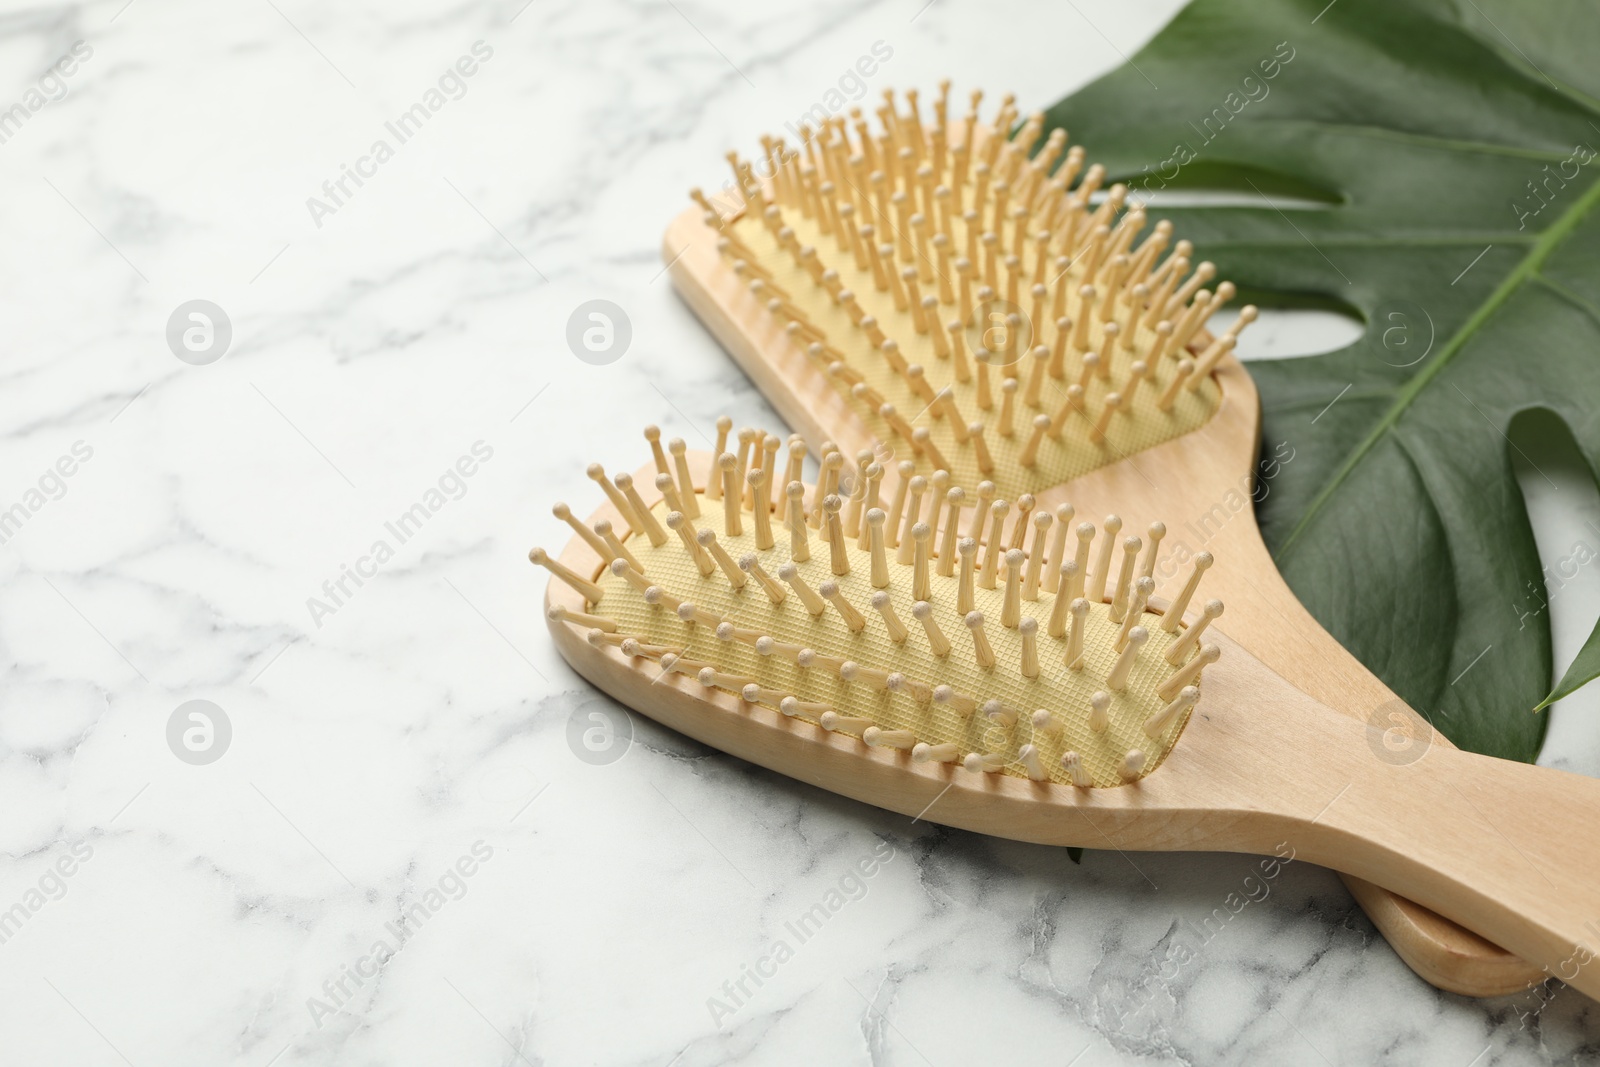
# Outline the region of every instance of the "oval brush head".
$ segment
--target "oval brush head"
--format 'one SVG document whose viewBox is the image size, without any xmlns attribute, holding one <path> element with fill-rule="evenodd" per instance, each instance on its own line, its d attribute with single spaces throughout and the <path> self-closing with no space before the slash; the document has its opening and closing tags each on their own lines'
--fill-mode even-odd
<svg viewBox="0 0 1600 1067">
<path fill-rule="evenodd" d="M 1212 372 L 1256 313 L 1247 307 L 1230 331 L 1214 339 L 1204 330 L 1209 317 L 1235 294 L 1231 282 L 1207 289 L 1216 271 L 1209 261 L 1191 265 L 1192 245 L 1176 242 L 1164 220 L 1147 230 L 1147 214 L 1120 183 L 1104 190 L 1105 168 L 1086 165 L 1082 147 L 1067 148 L 1063 130 L 1043 138 L 1043 115 L 1022 121 L 1009 95 L 988 128 L 977 121 L 978 92 L 965 119 L 949 120 L 946 82 L 925 128 L 914 91 L 904 113 L 888 90 L 874 129 L 858 110 L 800 130 L 801 146 L 765 137 L 763 154 L 753 163 L 730 153 L 734 182 L 716 202 L 693 190 L 725 263 L 746 284 L 750 296 L 831 381 L 871 433 L 884 442 L 899 439 L 921 473 L 947 469 L 959 485 L 988 480 L 1012 500 L 1033 485 L 1055 485 L 1200 427 L 1219 407 Z"/>
<path fill-rule="evenodd" d="M 1222 603 L 1209 601 L 1191 624 L 1182 619 L 1210 557 L 1196 562 L 1171 602 L 1154 596 L 1159 530 L 1124 537 L 1114 515 L 1101 527 L 1075 520 L 1070 505 L 1034 516 L 1030 498 L 1010 504 L 952 487 L 939 471 L 932 496 L 911 482 L 886 506 L 875 494 L 881 471 L 870 452 L 851 463 L 824 447 L 821 480 L 814 488 L 788 477 L 780 494 L 763 464 L 777 468 L 778 438 L 748 429 L 738 434 L 738 450 L 711 458 L 704 496 L 657 452 L 659 502 L 648 506 L 627 474 L 611 480 L 597 464 L 588 469 L 631 528 L 627 536 L 583 526 L 563 503 L 553 509 L 607 562 L 595 574 L 575 574 L 537 547 L 529 556 L 585 596 L 583 611 L 552 608 L 551 623 L 582 628 L 591 643 L 619 646 L 624 655 L 657 662 L 652 670 L 682 675 L 872 746 L 904 749 L 912 761 L 955 763 L 974 773 L 1006 774 L 1077 787 L 1114 787 L 1151 774 L 1170 753 L 1199 697 L 1201 672 L 1219 653 L 1199 640 Z M 798 473 L 806 446 L 791 438 L 785 473 Z"/>
</svg>

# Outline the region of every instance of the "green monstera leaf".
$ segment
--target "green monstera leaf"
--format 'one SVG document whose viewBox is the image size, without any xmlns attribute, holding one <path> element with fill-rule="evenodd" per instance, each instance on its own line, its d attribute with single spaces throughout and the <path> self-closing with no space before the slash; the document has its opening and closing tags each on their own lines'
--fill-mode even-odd
<svg viewBox="0 0 1600 1067">
<path fill-rule="evenodd" d="M 1340 308 L 1366 321 L 1365 335 L 1347 348 L 1319 356 L 1249 364 L 1263 398 L 1263 449 L 1293 448 L 1258 510 L 1265 535 L 1287 580 L 1314 615 L 1361 660 L 1456 743 L 1473 750 L 1531 762 L 1542 745 L 1546 716 L 1530 714 L 1551 686 L 1551 643 L 1540 561 L 1512 466 L 1511 422 L 1522 412 L 1544 408 L 1566 423 L 1592 470 L 1600 456 L 1600 164 L 1600 13 L 1591 4 L 1495 0 L 1197 0 L 1125 66 L 1053 107 L 1048 117 L 1137 194 L 1206 189 L 1229 193 L 1208 204 L 1159 210 L 1251 301 L 1266 306 Z M 1600 672 L 1600 639 L 1592 638 L 1556 692 L 1564 694 Z"/>
</svg>

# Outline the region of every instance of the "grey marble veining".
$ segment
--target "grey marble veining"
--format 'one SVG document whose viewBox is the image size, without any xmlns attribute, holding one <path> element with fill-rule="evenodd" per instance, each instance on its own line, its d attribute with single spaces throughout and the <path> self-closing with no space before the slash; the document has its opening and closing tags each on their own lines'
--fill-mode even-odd
<svg viewBox="0 0 1600 1067">
<path fill-rule="evenodd" d="M 305 4 L 102 0 L 0 13 L 0 110 L 29 98 L 46 68 L 85 43 L 63 90 L 0 141 L 7 343 L 0 375 L 1 509 L 24 502 L 26 518 L 0 549 L 0 929 L 0 1026 L 6 1062 L 36 1064 L 979 1063 L 1139 1064 L 1276 1063 L 1488 1065 L 1585 1062 L 1600 1045 L 1595 1005 L 1558 988 L 1480 1004 L 1432 990 L 1405 970 L 1329 872 L 1290 862 L 1224 921 L 1214 917 L 1260 862 L 1234 855 L 1067 854 L 960 833 L 867 808 L 709 751 L 599 699 L 550 649 L 526 548 L 565 539 L 549 503 L 593 500 L 583 464 L 638 465 L 645 421 L 701 446 L 718 414 L 778 425 L 769 408 L 670 290 L 657 248 L 688 187 L 723 182 L 722 153 L 805 111 L 878 41 L 893 49 L 869 91 L 956 79 L 1042 106 L 1122 61 L 1172 13 L 1173 3 L 1105 4 L 570 2 Z M 614 300 L 631 319 L 632 344 L 619 363 L 591 367 L 566 347 L 567 317 L 589 299 Z M 174 308 L 199 298 L 225 310 L 233 341 L 220 361 L 196 366 L 174 358 L 165 333 Z M 221 707 L 232 735 L 214 763 L 185 763 L 168 742 L 174 710 L 195 699 Z M 473 71 L 403 143 L 388 128 L 473 55 Z M 595 710 L 632 731 L 598 757 L 582 741 Z M 425 522 L 397 537 L 393 523 L 432 493 Z M 345 167 L 372 171 L 331 204 Z M 358 564 L 373 575 L 328 594 Z"/>
</svg>

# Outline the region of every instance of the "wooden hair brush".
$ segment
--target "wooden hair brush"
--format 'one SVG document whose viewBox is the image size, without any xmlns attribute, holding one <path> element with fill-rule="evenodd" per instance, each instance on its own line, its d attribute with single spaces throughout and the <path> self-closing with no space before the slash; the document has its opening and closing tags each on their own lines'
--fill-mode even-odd
<svg viewBox="0 0 1600 1067">
<path fill-rule="evenodd" d="M 791 477 L 780 495 L 764 467 L 778 452 L 776 437 L 745 433 L 738 453 L 709 458 L 722 499 L 704 501 L 668 468 L 640 473 L 660 483 L 651 498 L 640 494 L 636 479 L 590 467 L 616 512 L 585 528 L 564 504 L 557 507 L 580 535 L 570 551 L 593 552 L 589 559 L 554 561 L 540 548 L 530 558 L 565 580 L 573 596 L 552 592 L 548 612 L 563 649 L 616 650 L 627 665 L 626 680 L 601 670 L 588 654 L 577 669 L 647 714 L 656 715 L 651 688 L 673 673 L 795 720 L 786 737 L 810 744 L 823 736 L 798 722 L 909 754 L 910 764 L 960 762 L 966 769 L 1085 788 L 1118 786 L 1150 775 L 1166 758 L 1200 696 L 1201 672 L 1218 658 L 1216 646 L 1198 643 L 1221 603 L 1208 603 L 1190 628 L 1179 625 L 1184 603 L 1194 599 L 1202 568 L 1193 568 L 1176 605 L 1154 599 L 1156 554 L 1135 538 L 1100 537 L 1095 569 L 1092 526 L 1046 584 L 1046 545 L 1026 541 L 1027 523 L 1016 522 L 1014 543 L 1002 534 L 982 546 L 947 521 L 939 535 L 903 504 L 885 509 L 875 493 L 880 468 L 869 463 L 865 481 L 845 499 L 829 477 L 811 491 Z M 666 721 L 712 745 L 811 781 L 807 765 L 761 755 L 770 740 L 748 730 L 749 716 L 703 715 L 692 722 Z M 920 795 L 925 785 L 889 776 L 896 797 L 840 790 L 899 809 Z M 933 508 L 955 515 L 965 491 L 950 486 Z M 806 446 L 790 441 L 790 474 L 796 474 Z M 635 534 L 616 540 L 617 517 Z M 693 701 L 709 699 L 690 685 Z"/>
<path fill-rule="evenodd" d="M 1067 141 L 1062 130 L 1045 136 L 1040 116 L 1022 122 L 1009 96 L 989 128 L 1017 132 L 993 137 L 977 120 L 978 93 L 965 120 L 949 117 L 945 85 L 925 129 L 914 92 L 904 113 L 887 92 L 877 133 L 856 112 L 807 131 L 798 150 L 772 138 L 755 164 L 730 155 L 734 180 L 716 197 L 703 196 L 668 229 L 663 250 L 679 290 L 787 420 L 812 440 L 834 440 L 846 456 L 892 443 L 897 461 L 883 464 L 884 492 L 946 470 L 975 512 L 1016 506 L 1046 525 L 1069 495 L 1087 517 L 1116 512 L 1127 530 L 1170 539 L 1172 567 L 1215 554 L 1231 561 L 1211 581 L 1234 608 L 1216 624 L 1304 694 L 1376 728 L 1375 752 L 1397 761 L 1449 744 L 1319 627 L 1281 580 L 1261 540 L 1251 509 L 1259 441 L 1259 407 L 1252 382 L 1230 353 L 1256 311 L 1247 306 L 1230 330 L 1214 338 L 1205 323 L 1234 293 L 1226 281 L 1207 291 L 1215 271 L 1162 222 L 1144 235 L 1147 214 Z M 1346 876 L 1354 895 L 1406 961 L 1434 985 L 1475 996 L 1504 993 L 1543 979 L 1545 972 L 1458 925 L 1368 882 Z"/>
</svg>

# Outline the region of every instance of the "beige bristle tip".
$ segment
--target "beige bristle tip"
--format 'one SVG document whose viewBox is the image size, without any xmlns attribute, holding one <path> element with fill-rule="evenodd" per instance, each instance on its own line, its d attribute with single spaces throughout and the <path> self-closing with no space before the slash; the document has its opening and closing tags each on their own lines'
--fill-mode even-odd
<svg viewBox="0 0 1600 1067">
<path fill-rule="evenodd" d="M 1162 710 L 1149 718 L 1144 725 L 1144 731 L 1150 738 L 1156 738 L 1165 733 L 1183 712 L 1196 705 L 1199 697 L 1199 689 L 1193 685 L 1183 687 Z"/>
<path fill-rule="evenodd" d="M 994 774 L 1003 770 L 1005 763 L 1004 758 L 997 754 L 989 753 L 982 754 L 974 752 L 968 754 L 963 761 L 964 768 L 970 772 Z"/>
<path fill-rule="evenodd" d="M 1097 733 L 1104 732 L 1109 722 L 1108 712 L 1110 704 L 1110 695 L 1103 691 L 1097 691 L 1091 697 L 1091 712 L 1088 720 L 1088 724 L 1091 730 Z"/>
<path fill-rule="evenodd" d="M 748 577 L 763 585 L 777 604 L 786 590 L 762 567 L 760 554 L 747 551 L 749 533 L 729 532 L 729 548 L 742 552 L 735 561 L 712 530 L 697 530 L 679 507 L 678 485 L 668 468 L 652 474 L 668 506 L 651 511 L 638 499 L 631 536 L 632 553 L 606 522 L 595 522 L 591 532 L 605 544 L 604 572 L 639 591 L 646 603 L 668 609 L 672 614 L 651 613 L 648 619 L 679 620 L 704 636 L 754 647 L 763 665 L 775 656 L 809 670 L 821 669 L 843 680 L 847 706 L 837 708 L 800 699 L 762 681 L 762 668 L 732 674 L 733 668 L 688 658 L 678 639 L 653 628 L 622 635 L 615 620 L 555 604 L 546 610 L 551 621 L 571 624 L 595 648 L 616 647 L 625 656 L 660 662 L 664 673 L 686 674 L 710 687 L 742 696 L 746 704 L 775 707 L 791 718 L 802 714 L 830 730 L 859 736 L 868 746 L 906 751 L 914 762 L 960 762 L 970 770 L 1049 780 L 1045 767 L 1061 767 L 1053 776 L 1079 786 L 1094 784 L 1079 752 L 1061 752 L 1070 727 L 1068 710 L 1019 712 L 980 691 L 974 696 L 930 677 L 885 670 L 844 656 L 826 655 L 748 627 L 730 603 L 764 603 L 763 599 L 732 601 L 706 593 L 705 608 L 674 596 L 644 573 L 660 566 L 652 552 L 661 545 L 644 545 L 651 522 L 662 523 L 713 557 L 736 592 Z M 848 521 L 849 552 L 871 553 L 877 579 L 884 535 L 894 530 L 903 515 L 909 530 L 917 590 L 908 590 L 902 577 L 867 590 L 813 571 L 821 580 L 814 589 L 793 560 L 774 568 L 810 607 L 832 604 L 853 634 L 865 629 L 866 619 L 850 600 L 865 595 L 895 643 L 904 643 L 910 634 L 896 612 L 896 599 L 923 626 L 929 645 L 908 645 L 909 653 L 942 657 L 952 651 L 936 616 L 949 609 L 946 597 L 977 576 L 980 555 L 987 567 L 1001 560 L 1007 595 L 999 626 L 1017 630 L 1020 658 L 1013 643 L 1006 663 L 998 664 L 986 630 L 985 615 L 972 606 L 957 613 L 972 639 L 971 654 L 981 668 L 1038 679 L 1039 641 L 1059 640 L 1080 649 L 1074 668 L 1081 670 L 1090 601 L 1078 595 L 1096 531 L 1087 521 L 1071 528 L 1074 512 L 1070 504 L 1036 508 L 1033 496 L 1024 493 L 1012 504 L 996 499 L 996 486 L 986 482 L 973 494 L 956 485 L 950 471 L 940 468 L 927 478 L 903 477 L 909 467 L 897 463 L 896 498 L 889 511 L 879 505 L 875 482 L 892 458 L 893 451 L 861 452 L 851 461 L 831 446 L 824 448 L 824 474 L 835 474 L 816 509 L 821 517 L 820 537 Z M 1124 615 L 1116 643 L 1118 654 L 1099 690 L 1089 700 L 1087 726 L 1097 739 L 1091 747 L 1096 773 L 1134 781 L 1165 754 L 1171 732 L 1197 703 L 1201 670 L 1219 658 L 1217 645 L 1200 643 L 1206 627 L 1223 612 L 1222 601 L 1209 599 L 1185 626 L 1180 615 L 1162 649 L 1173 668 L 1155 688 L 1160 704 L 1144 691 L 1112 697 L 1130 688 L 1132 669 L 1151 633 L 1141 622 L 1158 618 L 1144 613 L 1155 584 L 1151 575 L 1166 527 L 1158 521 L 1147 526 L 1148 550 L 1140 537 L 1121 538 L 1121 560 L 1115 558 L 1121 519 L 1107 515 L 1092 576 L 1099 576 L 1101 600 L 1121 605 Z M 922 739 L 876 712 L 855 715 L 878 700 L 898 705 L 908 696 L 925 705 L 929 701 L 968 717 L 981 709 L 985 718 L 1011 733 L 1023 717 L 1033 732 L 1002 752 L 964 752 L 954 744 Z M 725 452 L 716 459 L 719 469 L 742 472 L 743 489 L 727 502 L 749 517 L 763 505 L 789 522 L 773 484 L 781 484 L 800 510 L 797 526 L 808 537 L 805 512 L 806 487 L 792 479 L 772 476 L 782 439 L 756 430 L 739 433 L 739 453 Z M 571 571 L 538 546 L 528 556 L 597 603 L 606 588 Z M 1159 748 L 1106 754 L 1093 746 L 1126 742 L 1129 714 Z M 637 497 L 633 476 L 608 477 L 596 463 L 589 468 L 589 476 L 624 499 L 619 514 Z M 1049 602 L 1062 626 L 1046 628 L 1043 618 L 1017 614 L 1013 602 L 1016 595 Z M 1193 559 L 1183 597 L 1191 595 L 1199 577 L 1214 562 L 1209 553 L 1200 553 Z M 556 503 L 551 513 L 583 532 L 566 503 Z M 1064 559 L 1069 531 L 1079 533 L 1078 559 Z M 970 527 L 961 511 L 977 503 Z M 659 430 L 646 429 L 647 441 L 660 443 Z M 1033 423 L 1042 430 L 1050 420 L 1041 414 Z M 960 556 L 963 577 L 955 577 L 955 557 Z M 935 610 L 931 589 L 937 589 L 941 609 Z M 1113 706 L 1119 726 L 1108 730 Z M 798 445 L 791 438 L 791 471 Z M 995 518 L 993 531 L 986 530 L 986 518 Z M 939 570 L 936 583 L 931 564 L 937 559 Z M 979 537 L 960 536 L 964 526 Z M 927 506 L 914 507 L 932 492 Z M 1001 524 L 1014 510 L 1015 522 Z"/>
<path fill-rule="evenodd" d="M 1074 786 L 1085 787 L 1092 785 L 1092 780 L 1087 771 L 1082 765 L 1080 754 L 1075 751 L 1068 751 L 1062 755 L 1061 764 Z"/>
<path fill-rule="evenodd" d="M 708 215 L 722 256 L 814 358 L 830 360 L 858 382 L 871 382 L 872 409 L 918 411 L 931 401 L 908 402 L 918 392 L 944 393 L 942 378 L 954 377 L 954 403 L 934 406 L 934 429 L 891 423 L 895 434 L 911 437 L 922 464 L 944 467 L 953 447 L 973 456 L 945 411 L 989 410 L 997 396 L 973 404 L 973 392 L 997 391 L 1014 365 L 1016 401 L 1038 408 L 1037 366 L 1059 381 L 1067 374 L 1063 359 L 1106 352 L 1097 380 L 1117 383 L 1129 408 L 1152 409 L 1175 375 L 1165 356 L 1181 356 L 1210 315 L 1235 294 L 1229 282 L 1213 283 L 1215 265 L 1198 262 L 1191 242 L 1171 240 L 1173 227 L 1165 219 L 1148 228 L 1145 208 L 1123 183 L 1107 186 L 1107 173 L 1058 129 L 1043 137 L 1044 119 L 1027 120 L 1010 104 L 992 120 L 1021 133 L 985 135 L 968 144 L 963 129 L 978 117 L 940 116 L 932 125 L 903 114 L 893 101 L 877 113 L 887 128 L 875 133 L 858 111 L 803 129 L 801 150 L 767 137 L 753 162 L 732 155 L 743 213 Z M 1034 337 L 1014 337 L 1022 316 L 1015 315 L 988 379 L 963 327 L 980 300 L 1001 299 L 1030 306 Z M 1061 450 L 1080 449 L 1076 463 L 1092 470 L 1117 454 L 1105 446 L 1119 420 L 1109 419 L 1083 454 L 1085 424 L 1069 437 L 1062 418 L 1032 461 L 1063 481 Z M 852 346 L 827 340 L 807 310 L 818 297 L 850 311 L 845 331 L 865 330 L 874 356 L 857 360 Z M 779 259 L 792 259 L 815 284 L 815 295 L 784 294 L 755 248 L 775 240 Z M 1176 437 L 1215 413 L 1215 404 L 1187 400 L 1166 407 L 1164 437 Z M 978 445 L 1005 449 L 1002 461 L 1014 472 L 1029 435 L 992 423 L 992 440 Z M 1227 347 L 1256 313 L 1247 307 L 1211 348 Z M 1084 414 L 1091 423 L 1112 412 L 1097 389 Z M 1194 390 L 1211 375 L 1196 372 L 1187 384 Z M 1143 361 L 1147 372 L 1130 380 L 1129 367 Z M 926 375 L 905 375 L 917 363 Z"/>
</svg>

